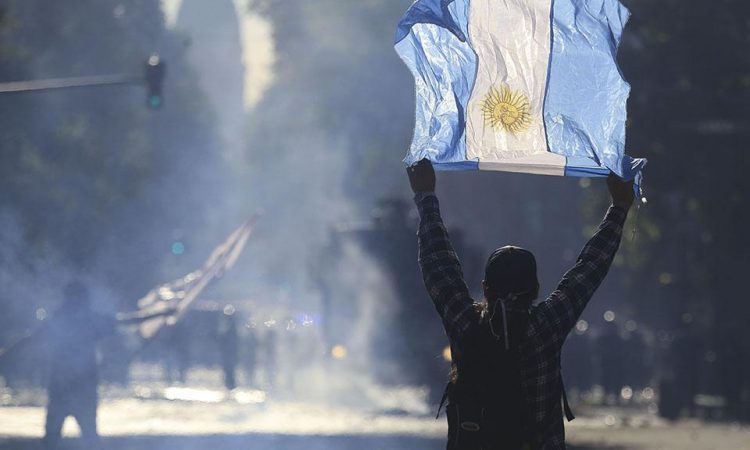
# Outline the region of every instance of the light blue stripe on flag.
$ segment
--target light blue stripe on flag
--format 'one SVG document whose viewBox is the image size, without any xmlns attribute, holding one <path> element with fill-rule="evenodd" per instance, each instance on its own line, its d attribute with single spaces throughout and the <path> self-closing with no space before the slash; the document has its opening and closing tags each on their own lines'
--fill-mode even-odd
<svg viewBox="0 0 750 450">
<path fill-rule="evenodd" d="M 554 153 L 570 157 L 586 157 L 622 176 L 632 178 L 630 159 L 624 155 L 626 111 L 626 103 L 631 88 L 623 78 L 616 63 L 616 55 L 623 29 L 629 17 L 629 11 L 617 0 L 553 0 L 552 29 L 553 39 L 544 116 L 549 150 Z"/>
<path fill-rule="evenodd" d="M 465 127 L 465 112 L 475 78 L 476 64 L 476 55 L 466 41 L 468 18 L 468 0 L 427 0 L 415 2 L 409 9 L 402 20 L 397 31 L 395 47 L 398 53 L 415 76 L 416 95 L 417 99 L 414 136 L 410 150 L 404 161 L 408 166 L 426 157 L 436 163 L 462 163 L 450 166 L 453 171 L 462 168 L 477 168 L 477 163 L 466 164 Z"/>
</svg>

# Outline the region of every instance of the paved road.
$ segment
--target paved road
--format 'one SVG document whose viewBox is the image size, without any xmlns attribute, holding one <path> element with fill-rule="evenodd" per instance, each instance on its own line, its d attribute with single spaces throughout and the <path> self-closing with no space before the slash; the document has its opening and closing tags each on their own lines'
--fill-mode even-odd
<svg viewBox="0 0 750 450">
<path fill-rule="evenodd" d="M 252 393 L 234 398 L 225 398 L 221 392 L 208 389 L 170 392 L 152 397 L 124 396 L 105 396 L 100 406 L 99 423 L 105 449 L 150 450 L 231 450 L 238 449 L 309 450 L 423 450 L 444 448 L 446 426 L 444 417 L 437 421 L 431 415 L 400 410 L 376 410 L 313 402 L 269 401 Z M 631 450 L 750 450 L 750 426 L 684 421 L 671 425 L 645 410 L 597 407 L 577 409 L 579 418 L 566 426 L 568 439 L 574 449 Z M 32 406 L 0 406 L 0 450 L 41 449 L 39 442 L 43 430 L 44 407 Z M 71 418 L 67 420 L 64 430 L 70 448 L 81 448 L 77 443 L 78 430 Z"/>
<path fill-rule="evenodd" d="M 446 447 L 443 439 L 408 436 L 303 436 L 277 435 L 249 434 L 243 435 L 194 436 L 162 436 L 120 437 L 104 438 L 101 446 L 108 450 L 248 450 L 262 449 L 267 450 L 441 450 Z M 43 450 L 38 439 L 24 439 L 4 440 L 0 439 L 0 450 Z M 83 449 L 82 444 L 76 439 L 70 439 L 65 442 L 66 449 L 74 450 Z M 583 447 L 569 446 L 569 450 L 590 450 Z M 604 450 L 617 450 L 612 447 Z"/>
</svg>

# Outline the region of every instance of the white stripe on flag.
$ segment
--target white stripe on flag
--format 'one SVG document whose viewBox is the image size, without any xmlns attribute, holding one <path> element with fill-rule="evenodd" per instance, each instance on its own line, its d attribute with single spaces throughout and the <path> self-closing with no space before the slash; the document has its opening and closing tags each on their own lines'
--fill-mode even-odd
<svg viewBox="0 0 750 450">
<path fill-rule="evenodd" d="M 501 171 L 542 175 L 565 176 L 566 158 L 560 155 L 546 152 L 537 154 L 498 161 L 480 161 L 478 165 L 480 170 L 491 171 Z"/>
<path fill-rule="evenodd" d="M 469 32 L 471 43 L 478 56 L 477 76 L 473 91 L 468 103 L 466 136 L 467 150 L 467 159 L 477 159 L 489 169 L 495 162 L 513 163 L 507 159 L 528 157 L 534 155 L 548 154 L 543 117 L 543 110 L 551 43 L 550 28 L 551 0 L 472 0 L 470 4 L 469 21 Z M 559 157 L 549 161 L 555 166 L 560 163 Z M 562 158 L 560 171 L 564 171 L 564 158 Z"/>
</svg>

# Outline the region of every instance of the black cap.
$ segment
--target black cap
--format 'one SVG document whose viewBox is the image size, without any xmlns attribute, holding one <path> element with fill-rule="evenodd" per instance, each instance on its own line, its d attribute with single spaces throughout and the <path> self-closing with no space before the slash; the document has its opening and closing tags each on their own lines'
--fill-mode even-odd
<svg viewBox="0 0 750 450">
<path fill-rule="evenodd" d="M 505 246 L 494 251 L 488 259 L 485 269 L 485 284 L 487 288 L 502 297 L 512 294 L 536 293 L 538 286 L 536 261 L 534 256 L 529 250 L 514 246 Z"/>
</svg>

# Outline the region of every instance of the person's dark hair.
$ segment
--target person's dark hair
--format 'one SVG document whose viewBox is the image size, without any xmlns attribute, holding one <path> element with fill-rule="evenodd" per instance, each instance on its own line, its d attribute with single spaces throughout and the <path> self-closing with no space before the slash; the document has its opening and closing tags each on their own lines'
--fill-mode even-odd
<svg viewBox="0 0 750 450">
<path fill-rule="evenodd" d="M 535 258 L 530 251 L 516 246 L 506 246 L 496 250 L 489 256 L 485 268 L 485 284 L 488 294 L 487 300 L 491 302 L 499 298 L 506 299 L 513 297 L 515 302 L 530 303 L 537 298 L 539 287 L 537 276 L 537 268 Z"/>
</svg>

